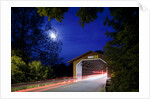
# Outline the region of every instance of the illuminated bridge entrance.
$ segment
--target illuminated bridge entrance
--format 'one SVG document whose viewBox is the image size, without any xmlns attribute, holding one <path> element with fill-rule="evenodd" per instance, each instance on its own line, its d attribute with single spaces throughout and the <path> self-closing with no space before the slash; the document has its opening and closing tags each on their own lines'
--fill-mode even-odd
<svg viewBox="0 0 150 99">
<path fill-rule="evenodd" d="M 69 63 L 73 63 L 73 77 L 79 79 L 83 78 L 85 76 L 90 75 L 97 74 L 101 73 L 100 74 L 104 72 L 103 70 L 104 66 L 105 64 L 106 66 L 106 62 L 105 62 L 102 54 L 91 51 L 88 52 L 83 54 L 67 62 Z"/>
</svg>

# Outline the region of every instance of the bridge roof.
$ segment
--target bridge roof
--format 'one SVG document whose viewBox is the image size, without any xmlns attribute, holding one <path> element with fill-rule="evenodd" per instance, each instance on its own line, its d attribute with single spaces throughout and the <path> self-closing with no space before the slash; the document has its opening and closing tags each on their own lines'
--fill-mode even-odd
<svg viewBox="0 0 150 99">
<path fill-rule="evenodd" d="M 101 57 L 100 58 L 104 59 L 103 54 L 98 53 L 93 51 L 89 51 L 85 53 L 67 62 L 68 63 L 72 63 L 72 62 L 77 60 L 91 53 L 96 54 L 97 54 Z"/>
</svg>

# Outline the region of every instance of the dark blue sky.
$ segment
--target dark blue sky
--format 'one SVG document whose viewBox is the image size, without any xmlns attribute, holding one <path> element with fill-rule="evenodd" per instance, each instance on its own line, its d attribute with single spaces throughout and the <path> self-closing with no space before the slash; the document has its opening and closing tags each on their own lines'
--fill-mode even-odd
<svg viewBox="0 0 150 99">
<path fill-rule="evenodd" d="M 56 29 L 57 33 L 59 36 L 63 44 L 62 46 L 62 50 L 59 56 L 64 58 L 63 62 L 65 62 L 65 63 L 70 60 L 78 56 L 91 50 L 93 51 L 98 50 L 102 50 L 104 46 L 105 46 L 107 41 L 111 39 L 109 38 L 108 38 L 103 34 L 107 31 L 106 30 L 110 31 L 114 30 L 110 27 L 104 26 L 103 23 L 104 19 L 108 14 L 108 17 L 111 17 L 109 12 L 109 8 L 104 8 L 104 9 L 103 13 L 99 13 L 98 16 L 98 17 L 95 21 L 88 24 L 85 24 L 84 28 L 81 27 L 78 22 L 80 20 L 78 16 L 75 15 L 77 11 L 80 8 L 71 7 L 67 13 L 65 13 L 64 18 L 62 22 L 59 22 L 55 20 L 52 20 L 51 23 L 53 28 Z"/>
</svg>

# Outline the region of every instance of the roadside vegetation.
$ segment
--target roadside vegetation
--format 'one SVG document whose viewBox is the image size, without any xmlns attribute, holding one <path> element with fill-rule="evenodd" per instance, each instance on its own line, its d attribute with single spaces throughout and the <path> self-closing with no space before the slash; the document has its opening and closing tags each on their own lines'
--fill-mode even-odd
<svg viewBox="0 0 150 99">
<path fill-rule="evenodd" d="M 39 61 L 35 60 L 27 63 L 25 62 L 24 62 L 22 58 L 16 55 L 14 50 L 12 50 L 11 63 L 11 82 L 12 84 L 16 84 L 16 82 L 19 86 L 20 83 L 39 81 L 46 80 L 59 77 L 63 77 L 72 76 L 72 68 L 70 64 L 70 66 L 66 66 L 64 63 L 58 64 L 53 67 L 49 66 L 47 66 L 41 63 L 41 61 L 37 60 Z"/>
<path fill-rule="evenodd" d="M 40 61 L 33 60 L 35 61 L 30 62 L 27 64 L 23 61 L 21 57 L 14 55 L 12 55 L 11 58 L 11 82 L 12 84 L 19 83 L 27 82 L 38 81 L 46 79 L 50 79 L 48 78 L 52 77 L 52 73 L 53 71 L 51 67 L 49 66 L 42 65 Z"/>
<path fill-rule="evenodd" d="M 101 92 L 105 92 L 104 88 L 105 90 L 104 86 L 100 91 Z"/>
</svg>

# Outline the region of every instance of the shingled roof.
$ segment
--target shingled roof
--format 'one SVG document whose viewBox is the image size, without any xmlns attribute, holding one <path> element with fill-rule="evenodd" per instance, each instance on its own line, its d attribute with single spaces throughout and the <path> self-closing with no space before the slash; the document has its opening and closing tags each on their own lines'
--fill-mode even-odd
<svg viewBox="0 0 150 99">
<path fill-rule="evenodd" d="M 76 60 L 80 58 L 85 56 L 86 55 L 90 53 L 95 53 L 99 55 L 100 57 L 100 58 L 104 59 L 103 54 L 98 53 L 93 51 L 89 51 L 85 53 L 69 61 L 66 63 L 71 63 Z"/>
</svg>

